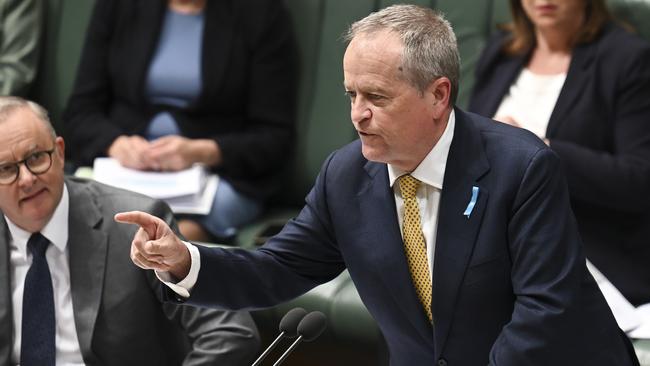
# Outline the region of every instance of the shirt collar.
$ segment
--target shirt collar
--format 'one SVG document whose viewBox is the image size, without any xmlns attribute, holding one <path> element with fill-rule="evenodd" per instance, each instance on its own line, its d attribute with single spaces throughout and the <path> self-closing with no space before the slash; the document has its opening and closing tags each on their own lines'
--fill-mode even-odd
<svg viewBox="0 0 650 366">
<path fill-rule="evenodd" d="M 57 248 L 62 252 L 67 248 L 68 234 L 69 195 L 65 182 L 61 199 L 54 212 L 52 217 L 41 231 L 41 234 L 45 237 Z M 5 215 L 5 220 L 7 223 L 13 241 L 13 245 L 18 249 L 22 256 L 27 257 L 27 250 L 26 248 L 27 242 L 32 234 L 17 226 Z"/>
<path fill-rule="evenodd" d="M 439 140 L 414 171 L 410 173 L 413 177 L 426 184 L 442 190 L 445 170 L 451 143 L 453 139 L 455 124 L 455 111 L 452 109 L 445 129 Z M 397 179 L 401 176 L 408 173 L 397 168 L 391 164 L 387 164 L 389 177 L 390 186 L 392 187 Z"/>
</svg>

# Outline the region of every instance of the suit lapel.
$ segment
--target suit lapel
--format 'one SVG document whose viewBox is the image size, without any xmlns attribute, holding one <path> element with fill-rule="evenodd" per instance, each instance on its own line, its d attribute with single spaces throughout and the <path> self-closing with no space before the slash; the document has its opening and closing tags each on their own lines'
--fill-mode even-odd
<svg viewBox="0 0 650 366">
<path fill-rule="evenodd" d="M 433 313 L 435 324 L 435 342 L 437 353 L 442 351 L 452 322 L 458 293 L 472 254 L 488 198 L 487 188 L 477 181 L 489 170 L 489 164 L 485 155 L 479 131 L 474 127 L 469 115 L 456 108 L 456 125 L 446 167 L 440 204 L 433 274 Z M 472 196 L 473 187 L 479 188 L 476 204 L 468 217 L 464 214 Z"/>
<path fill-rule="evenodd" d="M 367 185 L 363 187 L 359 194 L 361 209 L 365 217 L 363 221 L 370 223 L 374 226 L 381 228 L 381 237 L 376 238 L 376 243 L 384 243 L 375 249 L 381 250 L 382 266 L 380 276 L 387 291 L 392 295 L 406 317 L 423 338 L 432 341 L 431 327 L 418 299 L 413 285 L 404 251 L 403 242 L 397 216 L 393 191 L 389 185 L 387 169 L 385 164 L 368 162 L 365 167 L 368 177 Z M 377 229 L 369 231 L 377 234 Z"/>
<path fill-rule="evenodd" d="M 589 74 L 587 70 L 594 58 L 596 47 L 594 44 L 579 45 L 573 51 L 571 61 L 565 82 L 562 88 L 550 118 L 545 137 L 552 138 L 556 136 L 562 124 L 563 117 L 567 115 L 577 99 L 583 92 L 585 85 L 589 79 Z"/>
<path fill-rule="evenodd" d="M 10 250 L 9 246 L 10 240 L 10 234 L 7 225 L 1 212 L 0 213 L 0 365 L 6 365 L 10 364 L 10 359 L 14 341 L 12 304 L 12 296 L 10 274 Z"/>
<path fill-rule="evenodd" d="M 495 71 L 495 75 L 492 80 L 494 80 L 494 86 L 489 89 L 484 96 L 484 102 L 480 105 L 476 106 L 476 112 L 486 116 L 492 118 L 497 111 L 504 97 L 509 91 L 510 87 L 515 81 L 519 75 L 523 67 L 527 57 L 513 57 L 511 58 L 507 58 Z"/>
<path fill-rule="evenodd" d="M 131 91 L 141 104 L 145 104 L 146 93 L 145 92 L 145 84 L 149 69 L 154 53 L 157 49 L 167 8 L 166 2 L 155 0 L 135 2 L 129 5 L 135 7 L 133 13 L 138 14 L 134 18 L 139 20 L 134 26 L 134 32 L 140 41 L 130 43 L 131 48 L 128 53 L 132 56 L 129 58 L 134 64 L 130 67 L 126 67 L 126 72 L 131 72 L 131 77 L 136 83 L 136 88 Z"/>
<path fill-rule="evenodd" d="M 202 44 L 202 57 L 201 66 L 203 90 L 200 96 L 197 100 L 197 105 L 210 106 L 212 105 L 211 99 L 218 95 L 223 84 L 221 81 L 225 74 L 228 63 L 234 29 L 240 29 L 232 23 L 239 17 L 238 12 L 242 10 L 237 7 L 237 1 L 207 1 L 205 11 L 205 21 Z"/>
<path fill-rule="evenodd" d="M 102 298 L 107 250 L 107 235 L 98 229 L 102 219 L 96 197 L 82 184 L 67 180 L 66 181 L 70 197 L 69 224 L 69 237 L 68 242 L 71 290 L 77 334 L 84 360 L 88 361 L 94 359 L 91 350 L 91 344 L 94 328 Z"/>
</svg>

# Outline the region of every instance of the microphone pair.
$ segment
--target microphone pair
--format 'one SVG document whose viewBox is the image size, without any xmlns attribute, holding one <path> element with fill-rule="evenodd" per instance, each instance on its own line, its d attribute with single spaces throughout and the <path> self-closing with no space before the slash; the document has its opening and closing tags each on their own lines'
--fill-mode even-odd
<svg viewBox="0 0 650 366">
<path fill-rule="evenodd" d="M 326 317 L 322 312 L 314 311 L 309 313 L 303 308 L 297 307 L 287 312 L 280 322 L 279 327 L 280 333 L 270 345 L 265 350 L 251 366 L 259 366 L 264 358 L 277 346 L 281 339 L 286 338 L 291 339 L 298 337 L 272 366 L 279 366 L 297 346 L 302 341 L 308 342 L 312 341 L 322 334 L 326 327 Z"/>
</svg>

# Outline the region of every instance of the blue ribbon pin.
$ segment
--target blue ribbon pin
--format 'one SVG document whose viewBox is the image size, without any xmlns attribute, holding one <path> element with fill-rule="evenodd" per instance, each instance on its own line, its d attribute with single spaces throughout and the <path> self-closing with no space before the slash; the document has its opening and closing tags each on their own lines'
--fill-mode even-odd
<svg viewBox="0 0 650 366">
<path fill-rule="evenodd" d="M 463 214 L 465 216 L 469 219 L 472 212 L 476 204 L 478 198 L 479 192 L 479 187 L 473 185 L 472 190 L 472 195 L 470 201 L 467 206 Z"/>
</svg>

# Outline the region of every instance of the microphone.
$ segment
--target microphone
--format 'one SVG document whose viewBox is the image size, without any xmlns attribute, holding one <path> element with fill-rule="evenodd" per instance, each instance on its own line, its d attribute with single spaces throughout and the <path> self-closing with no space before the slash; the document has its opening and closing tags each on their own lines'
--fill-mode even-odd
<svg viewBox="0 0 650 366">
<path fill-rule="evenodd" d="M 291 339 L 297 337 L 297 330 L 300 322 L 305 317 L 307 313 L 305 309 L 297 307 L 287 312 L 281 320 L 279 326 L 280 334 L 276 338 L 265 350 L 251 366 L 258 366 L 263 360 L 277 345 L 282 338 L 286 337 Z"/>
<path fill-rule="evenodd" d="M 299 336 L 274 364 L 273 366 L 279 366 L 297 346 L 302 340 L 308 342 L 312 341 L 322 334 L 326 327 L 326 317 L 322 312 L 314 311 L 304 316 L 304 317 L 297 326 L 297 332 Z"/>
</svg>

